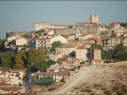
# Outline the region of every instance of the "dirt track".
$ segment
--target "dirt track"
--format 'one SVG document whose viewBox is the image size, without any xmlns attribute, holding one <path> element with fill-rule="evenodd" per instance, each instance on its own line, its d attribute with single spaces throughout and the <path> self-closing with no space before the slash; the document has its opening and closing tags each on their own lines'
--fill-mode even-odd
<svg viewBox="0 0 127 95">
<path fill-rule="evenodd" d="M 81 68 L 81 70 L 73 76 L 71 76 L 71 78 L 70 82 L 65 84 L 65 85 L 58 89 L 52 92 L 48 93 L 49 94 L 64 94 L 70 89 L 77 85 L 79 84 L 77 83 L 80 83 L 83 79 L 85 82 L 85 78 L 87 81 L 88 75 L 89 73 L 95 71 L 96 67 L 95 69 L 95 66 L 91 66 L 89 67 L 85 67 Z"/>
</svg>

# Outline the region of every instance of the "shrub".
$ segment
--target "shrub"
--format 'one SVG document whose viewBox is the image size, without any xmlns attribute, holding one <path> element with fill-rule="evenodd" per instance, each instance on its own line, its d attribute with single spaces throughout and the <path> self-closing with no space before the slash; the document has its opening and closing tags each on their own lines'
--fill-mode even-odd
<svg viewBox="0 0 127 95">
<path fill-rule="evenodd" d="M 121 88 L 124 93 L 127 93 L 127 87 L 126 86 L 122 86 L 122 88 Z"/>
<path fill-rule="evenodd" d="M 113 89 L 115 91 L 119 89 L 119 87 L 118 86 L 114 86 Z"/>
<path fill-rule="evenodd" d="M 110 90 L 106 90 L 105 89 L 104 94 L 108 95 L 112 95 L 111 91 Z"/>
<path fill-rule="evenodd" d="M 124 92 L 123 92 L 119 90 L 116 91 L 117 95 L 124 95 Z"/>
<path fill-rule="evenodd" d="M 91 93 L 91 95 L 96 95 L 93 93 Z"/>
<path fill-rule="evenodd" d="M 90 93 L 88 92 L 92 92 L 93 91 L 89 89 L 85 89 L 84 91 Z"/>
<path fill-rule="evenodd" d="M 47 90 L 51 91 L 55 90 L 55 87 L 52 87 Z"/>
<path fill-rule="evenodd" d="M 101 90 L 106 90 L 106 88 L 101 88 Z"/>
</svg>

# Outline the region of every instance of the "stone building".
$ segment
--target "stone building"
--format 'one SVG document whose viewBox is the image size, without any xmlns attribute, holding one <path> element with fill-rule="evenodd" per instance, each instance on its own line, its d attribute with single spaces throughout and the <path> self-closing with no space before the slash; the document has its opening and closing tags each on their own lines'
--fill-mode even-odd
<svg viewBox="0 0 127 95">
<path fill-rule="evenodd" d="M 97 15 L 90 15 L 89 18 L 89 22 L 94 23 L 100 24 L 99 23 L 99 16 Z"/>
<path fill-rule="evenodd" d="M 76 59 L 78 59 L 82 61 L 86 61 L 87 59 L 87 55 L 86 57 L 87 52 L 87 48 L 84 46 L 78 46 L 80 47 L 76 48 Z"/>
<path fill-rule="evenodd" d="M 119 44 L 120 44 L 121 40 L 122 42 L 124 47 L 127 48 L 127 37 L 109 37 L 107 38 L 106 38 L 102 40 L 103 42 L 103 49 L 106 50 L 114 49 L 115 46 Z"/>
<path fill-rule="evenodd" d="M 31 36 L 33 36 L 31 35 L 35 32 L 34 31 L 30 31 L 26 32 L 27 31 L 20 32 L 16 31 L 18 32 L 13 32 L 7 31 L 6 35 L 6 39 L 13 36 L 24 36 L 22 35 L 27 34 Z"/>
<path fill-rule="evenodd" d="M 59 28 L 57 29 L 66 28 L 73 28 L 73 25 L 56 25 L 50 24 L 46 22 L 38 22 L 40 23 L 35 23 L 34 28 L 35 31 L 38 31 L 42 29 L 56 29 Z"/>
<path fill-rule="evenodd" d="M 75 34 L 91 33 L 95 34 L 96 38 L 97 37 L 100 35 L 97 33 L 100 33 L 100 31 L 104 31 L 105 30 L 104 26 L 102 30 L 102 26 L 100 29 L 100 25 L 97 23 L 99 23 L 99 19 L 98 15 L 90 15 L 89 18 L 90 19 L 86 22 L 77 22 L 76 24 L 72 25 L 56 25 L 50 24 L 46 22 L 43 22 L 35 23 L 34 27 L 34 31 L 24 32 L 9 32 L 9 30 L 6 34 L 6 38 L 8 38 L 12 36 L 17 36 L 15 35 L 23 36 L 24 34 L 28 34 L 32 36 L 37 33 L 41 31 L 41 32 L 45 32 L 47 33 L 52 30 L 53 32 L 54 30 L 54 34 L 62 35 Z"/>
<path fill-rule="evenodd" d="M 92 52 L 92 64 L 102 64 L 103 62 L 103 60 L 101 58 L 101 50 L 99 49 L 94 49 Z"/>
</svg>

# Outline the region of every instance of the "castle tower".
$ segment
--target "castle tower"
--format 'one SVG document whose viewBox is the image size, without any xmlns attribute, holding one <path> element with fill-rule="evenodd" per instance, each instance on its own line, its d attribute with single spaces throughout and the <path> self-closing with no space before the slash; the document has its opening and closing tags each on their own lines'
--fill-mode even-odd
<svg viewBox="0 0 127 95">
<path fill-rule="evenodd" d="M 10 32 L 9 29 L 6 33 L 6 40 L 9 36 Z"/>
<path fill-rule="evenodd" d="M 89 18 L 89 22 L 91 23 L 95 23 L 99 24 L 99 16 L 97 15 L 90 15 Z"/>
</svg>

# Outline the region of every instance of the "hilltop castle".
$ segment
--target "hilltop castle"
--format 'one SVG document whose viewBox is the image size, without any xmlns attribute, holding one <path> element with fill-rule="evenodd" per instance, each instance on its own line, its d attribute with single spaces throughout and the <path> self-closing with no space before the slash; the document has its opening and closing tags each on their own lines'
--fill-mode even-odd
<svg viewBox="0 0 127 95">
<path fill-rule="evenodd" d="M 6 38 L 8 38 L 12 36 L 17 36 L 15 35 L 21 36 L 25 34 L 27 34 L 31 35 L 39 31 L 45 30 L 43 31 L 47 32 L 51 30 L 53 30 L 55 34 L 66 35 L 68 34 L 85 33 L 97 32 L 99 30 L 96 28 L 99 23 L 99 16 L 97 15 L 90 15 L 89 18 L 90 19 L 86 22 L 78 22 L 74 25 L 56 25 L 50 24 L 46 22 L 43 22 L 35 23 L 34 27 L 34 31 L 24 32 L 12 32 L 8 31 L 6 34 Z"/>
</svg>

